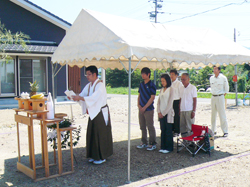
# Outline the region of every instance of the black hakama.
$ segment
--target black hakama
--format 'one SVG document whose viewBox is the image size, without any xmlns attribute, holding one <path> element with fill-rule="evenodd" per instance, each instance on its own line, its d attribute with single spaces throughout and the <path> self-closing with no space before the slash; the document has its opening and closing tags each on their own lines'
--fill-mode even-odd
<svg viewBox="0 0 250 187">
<path fill-rule="evenodd" d="M 86 143 L 86 154 L 87 158 L 91 158 L 95 160 L 101 160 L 105 159 L 113 154 L 113 149 L 112 132 L 110 118 L 109 118 L 107 126 L 106 124 L 103 115 L 102 110 L 101 110 L 96 117 L 92 120 L 89 118 L 87 130 Z"/>
</svg>

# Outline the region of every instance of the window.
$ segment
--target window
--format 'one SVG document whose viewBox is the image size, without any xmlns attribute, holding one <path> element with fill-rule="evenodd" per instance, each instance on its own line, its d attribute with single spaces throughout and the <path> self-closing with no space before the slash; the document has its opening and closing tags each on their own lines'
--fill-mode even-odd
<svg viewBox="0 0 250 187">
<path fill-rule="evenodd" d="M 46 61 L 44 60 L 33 60 L 33 75 L 34 81 L 37 80 L 39 84 L 39 87 L 38 92 L 46 92 Z"/>
<path fill-rule="evenodd" d="M 32 82 L 37 81 L 39 85 L 38 92 L 47 92 L 46 85 L 46 76 L 47 72 L 46 67 L 46 61 L 44 58 L 43 60 L 39 59 L 20 59 L 20 93 L 23 92 L 30 92 L 30 87 L 29 82 Z"/>
<path fill-rule="evenodd" d="M 10 60 L 7 62 L 3 60 L 0 60 L 0 92 L 0 96 L 16 95 L 15 94 L 15 65 L 14 60 Z"/>
</svg>

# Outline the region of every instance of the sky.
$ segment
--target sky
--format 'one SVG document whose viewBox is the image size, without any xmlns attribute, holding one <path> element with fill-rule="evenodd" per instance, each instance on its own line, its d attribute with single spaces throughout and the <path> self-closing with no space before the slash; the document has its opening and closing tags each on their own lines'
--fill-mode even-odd
<svg viewBox="0 0 250 187">
<path fill-rule="evenodd" d="M 158 0 L 158 4 L 162 5 L 162 9 L 158 9 L 157 20 L 158 23 L 174 25 L 210 28 L 230 39 L 234 42 L 234 27 L 236 30 L 236 42 L 243 46 L 250 48 L 250 0 L 175 0 Z M 82 9 L 87 9 L 119 16 L 150 22 L 154 22 L 155 20 L 149 18 L 149 12 L 154 11 L 155 5 L 153 1 L 147 0 L 80 0 L 29 0 L 32 2 L 71 23 L 72 24 Z"/>
</svg>

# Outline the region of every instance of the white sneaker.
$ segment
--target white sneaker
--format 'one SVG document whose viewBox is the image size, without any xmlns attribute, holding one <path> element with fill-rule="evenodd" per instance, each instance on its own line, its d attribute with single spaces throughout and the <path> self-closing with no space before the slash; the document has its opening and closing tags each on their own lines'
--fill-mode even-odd
<svg viewBox="0 0 250 187">
<path fill-rule="evenodd" d="M 105 158 L 104 160 L 100 160 L 96 161 L 98 160 L 93 161 L 93 163 L 99 165 L 97 164 L 101 164 L 107 161 L 106 160 Z"/>
<path fill-rule="evenodd" d="M 136 147 L 139 149 L 147 148 L 149 146 L 145 144 L 141 144 Z"/>
<path fill-rule="evenodd" d="M 91 163 L 95 161 L 94 159 L 89 159 L 89 161 L 87 162 Z"/>
<path fill-rule="evenodd" d="M 162 149 L 160 149 L 159 152 L 161 153 L 165 150 Z"/>
<path fill-rule="evenodd" d="M 165 150 L 163 150 L 162 153 L 166 154 L 170 152 L 171 151 Z"/>
<path fill-rule="evenodd" d="M 156 149 L 156 145 L 152 145 L 152 146 L 147 148 L 148 151 L 151 151 Z"/>
</svg>

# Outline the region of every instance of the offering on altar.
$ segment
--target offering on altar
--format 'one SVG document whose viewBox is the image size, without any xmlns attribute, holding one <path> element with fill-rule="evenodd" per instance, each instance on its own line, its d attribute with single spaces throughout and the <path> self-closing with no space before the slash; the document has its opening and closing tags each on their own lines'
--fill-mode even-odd
<svg viewBox="0 0 250 187">
<path fill-rule="evenodd" d="M 40 94 L 38 94 L 31 96 L 31 99 L 43 99 L 44 98 L 44 94 L 42 93 Z"/>
<path fill-rule="evenodd" d="M 54 119 L 54 106 L 52 97 L 50 92 L 49 92 L 47 104 L 47 109 L 49 112 L 47 114 L 47 119 Z"/>
<path fill-rule="evenodd" d="M 26 92 L 22 92 L 21 94 L 21 98 L 24 99 L 29 99 L 30 98 L 28 93 Z"/>
</svg>

